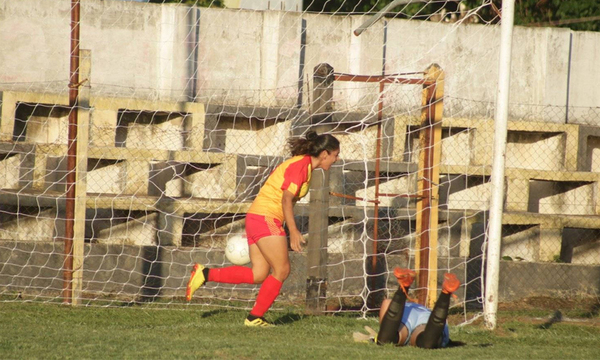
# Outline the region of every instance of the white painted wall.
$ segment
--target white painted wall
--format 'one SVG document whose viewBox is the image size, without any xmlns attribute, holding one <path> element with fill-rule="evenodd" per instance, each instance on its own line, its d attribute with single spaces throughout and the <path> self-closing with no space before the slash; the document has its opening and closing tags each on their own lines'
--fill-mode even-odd
<svg viewBox="0 0 600 360">
<path fill-rule="evenodd" d="M 185 100 L 193 93 L 191 87 L 196 79 L 197 101 L 205 103 L 273 107 L 292 107 L 297 103 L 300 66 L 302 20 L 306 21 L 306 40 L 304 77 L 311 79 L 313 69 L 318 63 L 329 62 L 336 71 L 363 74 L 382 74 L 384 28 L 387 32 L 385 73 L 422 71 L 431 63 L 438 63 L 446 72 L 446 98 L 445 115 L 455 117 L 491 117 L 496 89 L 499 27 L 476 24 L 451 24 L 391 19 L 379 22 L 358 37 L 351 32 L 365 20 L 364 16 L 334 16 L 326 14 L 305 14 L 294 11 L 273 11 L 203 8 L 122 1 L 89 0 L 81 3 L 81 47 L 92 51 L 92 93 L 120 97 L 131 96 L 144 99 Z M 570 52 L 571 62 L 569 90 L 570 122 L 597 125 L 587 109 L 600 106 L 600 90 L 593 86 L 600 81 L 600 73 L 591 70 L 600 54 L 600 33 L 580 32 L 554 28 L 528 28 L 516 27 L 514 35 L 511 100 L 511 117 L 560 123 L 566 121 L 567 86 Z M 70 0 L 0 0 L 0 89 L 31 90 L 64 93 L 68 91 Z M 369 112 L 374 100 L 375 87 L 340 82 L 335 88 L 336 110 Z M 414 100 L 408 99 L 393 103 L 395 113 L 413 105 Z M 303 90 L 309 93 L 313 84 L 305 83 Z"/>
</svg>

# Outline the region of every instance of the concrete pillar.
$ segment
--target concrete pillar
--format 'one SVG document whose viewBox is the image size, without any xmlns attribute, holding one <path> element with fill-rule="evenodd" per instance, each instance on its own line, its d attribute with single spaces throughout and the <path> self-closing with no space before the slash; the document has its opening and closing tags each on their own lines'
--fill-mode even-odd
<svg viewBox="0 0 600 360">
<path fill-rule="evenodd" d="M 529 179 L 524 179 L 506 178 L 506 192 L 505 207 L 505 211 L 522 211 L 526 212 L 528 210 L 529 196 Z"/>
<path fill-rule="evenodd" d="M 562 241 L 562 227 L 547 227 L 547 225 L 543 224 L 540 227 L 539 250 L 539 258 L 535 260 L 546 262 L 550 262 L 554 261 L 556 257 L 560 256 L 560 252 Z"/>
<path fill-rule="evenodd" d="M 143 196 L 148 194 L 149 161 L 130 160 L 126 160 L 127 163 L 126 168 L 127 168 L 126 173 L 127 173 L 125 186 L 124 191 L 125 194 L 134 194 Z"/>
<path fill-rule="evenodd" d="M 12 141 L 15 117 L 16 105 L 16 100 L 13 94 L 14 93 L 6 92 L 0 92 L 0 141 Z"/>
<path fill-rule="evenodd" d="M 97 106 L 101 104 L 94 104 L 95 108 L 92 112 L 90 120 L 91 125 L 90 130 L 90 143 L 92 146 L 103 147 L 113 147 L 115 146 L 118 111 L 111 109 L 104 109 Z"/>
<path fill-rule="evenodd" d="M 183 129 L 185 133 L 184 142 L 184 148 L 187 150 L 191 150 L 202 151 L 205 132 L 205 110 L 203 104 L 193 103 L 185 103 L 184 108 L 187 114 L 184 120 Z"/>
<path fill-rule="evenodd" d="M 179 247 L 182 245 L 183 219 L 183 214 L 179 214 L 175 212 L 175 203 L 170 199 L 164 198 L 158 201 L 157 208 L 159 212 L 157 220 L 157 241 L 159 246 L 172 246 Z"/>
</svg>

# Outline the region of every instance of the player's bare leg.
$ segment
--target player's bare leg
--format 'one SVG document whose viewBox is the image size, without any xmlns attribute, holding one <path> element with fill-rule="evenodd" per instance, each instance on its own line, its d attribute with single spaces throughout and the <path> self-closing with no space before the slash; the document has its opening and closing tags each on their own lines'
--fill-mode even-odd
<svg viewBox="0 0 600 360">
<path fill-rule="evenodd" d="M 400 336 L 399 334 L 399 330 L 404 310 L 408 289 L 414 280 L 415 272 L 409 269 L 394 268 L 394 274 L 397 278 L 399 283 L 399 288 L 395 293 L 381 320 L 380 328 L 376 340 L 378 345 L 390 343 L 398 344 Z"/>
<path fill-rule="evenodd" d="M 269 236 L 261 239 L 257 242 L 258 248 L 262 256 L 270 266 L 272 273 L 266 277 L 260 289 L 254 306 L 245 322 L 245 326 L 267 326 L 271 325 L 263 318 L 264 313 L 268 310 L 276 298 L 279 294 L 282 284 L 288 277 L 290 270 L 289 257 L 287 247 L 287 240 L 285 236 Z"/>
<path fill-rule="evenodd" d="M 424 331 L 416 337 L 416 346 L 423 348 L 430 349 L 437 348 L 441 345 L 441 341 L 449 310 L 451 294 L 457 290 L 460 285 L 460 282 L 454 274 L 446 273 L 444 276 L 444 281 L 442 287 L 442 291 L 435 304 Z"/>
</svg>

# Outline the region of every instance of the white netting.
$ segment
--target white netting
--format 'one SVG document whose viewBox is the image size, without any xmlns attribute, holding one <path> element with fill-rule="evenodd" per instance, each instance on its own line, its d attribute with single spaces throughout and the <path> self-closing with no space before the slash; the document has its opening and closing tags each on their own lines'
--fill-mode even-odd
<svg viewBox="0 0 600 360">
<path fill-rule="evenodd" d="M 157 4 L 142 1 L 88 0 L 80 4 L 80 48 L 89 52 L 82 56 L 79 113 L 80 138 L 78 162 L 81 166 L 75 219 L 83 234 L 73 240 L 83 251 L 80 291 L 84 303 L 114 305 L 127 301 L 152 301 L 162 304 L 182 303 L 189 272 L 194 261 L 213 267 L 227 266 L 223 247 L 228 236 L 244 233 L 244 214 L 269 172 L 286 157 L 286 139 L 315 127 L 335 134 L 341 141 L 341 160 L 331 170 L 329 190 L 349 197 L 331 196 L 329 214 L 325 300 L 330 311 L 369 311 L 377 309 L 381 296 L 395 289 L 393 266 L 417 267 L 416 254 L 423 235 L 422 214 L 436 210 L 437 263 L 429 274 L 455 272 L 463 282 L 456 305 L 480 307 L 485 226 L 490 195 L 490 173 L 499 40 L 498 17 L 487 0 L 465 6 L 451 1 L 421 1 L 397 6 L 357 37 L 352 32 L 389 2 L 373 1 L 368 13 L 362 5 L 350 9 L 342 0 L 336 10 L 311 1 L 234 1 L 239 8 L 225 8 L 229 2 L 189 2 Z M 2 115 L 0 125 L 0 295 L 7 300 L 19 297 L 39 301 L 62 300 L 65 224 L 70 215 L 66 208 L 69 99 L 69 52 L 71 1 L 0 0 L 0 82 Z M 430 148 L 439 155 L 426 170 L 419 158 L 422 152 L 424 83 L 390 82 L 380 91 L 379 82 L 361 82 L 356 75 L 389 76 L 423 81 L 431 64 L 437 64 L 445 76 L 441 105 L 440 142 Z M 210 284 L 198 291 L 194 304 L 250 308 L 258 286 Z M 275 307 L 287 300 L 303 305 L 307 295 L 307 255 L 290 253 L 292 272 Z M 523 122 L 544 117 L 542 113 L 562 104 L 545 102 L 532 91 L 523 91 L 511 113 Z M 436 209 L 419 208 L 423 170 L 438 172 Z M 350 81 L 339 78 L 329 84 L 330 96 L 323 99 L 314 70 L 327 63 L 335 76 L 348 75 Z M 310 241 L 308 229 L 311 210 L 310 195 L 296 205 L 297 222 Z M 537 58 L 515 62 L 519 70 L 535 69 Z M 521 36 L 544 36 L 541 31 L 523 30 Z M 416 286 L 419 290 L 433 285 L 431 280 Z M 316 115 L 314 103 L 326 103 Z M 541 164 L 541 170 L 563 170 Z M 377 217 L 374 212 L 374 199 L 379 200 Z M 381 129 L 381 145 L 377 140 L 378 125 Z M 372 252 L 380 259 L 373 267 Z M 381 120 L 378 115 L 381 95 Z"/>
</svg>

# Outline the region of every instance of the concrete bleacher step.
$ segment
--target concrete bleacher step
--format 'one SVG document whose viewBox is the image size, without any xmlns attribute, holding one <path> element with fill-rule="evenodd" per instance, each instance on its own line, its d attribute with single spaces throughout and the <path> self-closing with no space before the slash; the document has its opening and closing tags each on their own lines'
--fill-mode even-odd
<svg viewBox="0 0 600 360">
<path fill-rule="evenodd" d="M 289 134 L 298 132 L 298 120 L 306 120 L 300 110 L 209 106 L 207 110 L 199 103 L 150 101 L 127 98 L 90 98 L 90 113 L 86 208 L 126 210 L 135 213 L 130 220 L 101 229 L 98 241 L 111 241 L 109 234 L 126 234 L 129 230 L 140 234 L 139 244 L 155 243 L 181 245 L 182 228 L 208 214 L 244 214 L 267 174 L 286 156 L 286 141 Z M 510 121 L 508 125 L 506 176 L 506 211 L 502 224 L 507 230 L 505 254 L 515 256 L 522 243 L 527 244 L 524 258 L 533 261 L 553 261 L 561 247 L 573 247 L 572 258 L 581 249 L 595 245 L 565 240 L 564 234 L 593 232 L 600 227 L 595 217 L 599 214 L 600 127 L 527 121 Z M 62 95 L 10 92 L 1 92 L 0 150 L 1 204 L 5 206 L 37 206 L 62 211 L 64 207 L 67 143 L 68 98 Z M 448 245 L 448 255 L 471 256 L 469 229 L 479 222 L 484 222 L 488 205 L 494 128 L 492 119 L 443 118 L 442 123 L 442 149 L 440 169 L 440 221 L 447 234 L 440 234 L 440 242 Z M 336 128 L 342 147 L 343 165 L 332 168 L 330 180 L 331 191 L 368 199 L 374 199 L 374 179 L 365 180 L 375 169 L 376 154 L 377 129 L 372 118 L 334 114 L 342 120 Z M 419 124 L 419 118 L 397 116 L 383 125 L 386 132 L 383 156 L 387 160 L 380 163 L 380 193 L 416 195 Z M 334 232 L 374 216 L 372 203 L 330 197 L 329 217 L 338 219 L 329 228 Z M 381 216 L 392 214 L 401 222 L 415 221 L 415 199 L 409 197 L 386 196 L 380 200 Z M 307 199 L 297 205 L 298 216 L 309 216 Z M 199 229 L 200 233 L 208 236 L 210 232 Z M 183 219 L 193 219 L 185 226 Z M 9 225 L 0 225 L 5 232 Z"/>
</svg>

